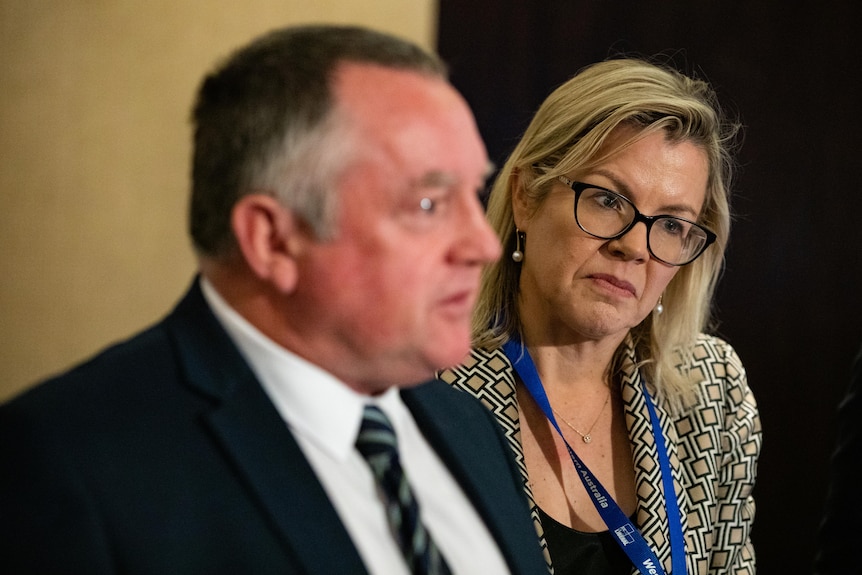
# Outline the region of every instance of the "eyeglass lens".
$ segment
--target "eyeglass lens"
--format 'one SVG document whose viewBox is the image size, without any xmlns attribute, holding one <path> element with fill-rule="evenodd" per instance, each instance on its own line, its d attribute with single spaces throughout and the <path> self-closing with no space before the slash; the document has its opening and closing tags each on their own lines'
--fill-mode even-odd
<svg viewBox="0 0 862 575">
<path fill-rule="evenodd" d="M 584 231 L 599 238 L 610 239 L 620 236 L 631 227 L 637 218 L 638 213 L 634 205 L 625 197 L 605 189 L 587 187 L 581 190 L 580 194 L 576 194 L 575 216 L 578 224 Z M 703 229 L 689 221 L 671 216 L 659 216 L 645 222 L 649 230 L 647 242 L 651 253 L 657 258 L 669 264 L 680 265 L 687 263 L 699 255 L 708 239 Z"/>
</svg>

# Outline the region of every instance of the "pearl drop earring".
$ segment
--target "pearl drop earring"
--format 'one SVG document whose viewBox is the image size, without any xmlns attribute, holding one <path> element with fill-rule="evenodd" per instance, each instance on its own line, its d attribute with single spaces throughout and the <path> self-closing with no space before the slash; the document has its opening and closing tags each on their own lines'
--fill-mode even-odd
<svg viewBox="0 0 862 575">
<path fill-rule="evenodd" d="M 663 295 L 660 295 L 660 297 L 657 304 L 655 308 L 655 311 L 657 315 L 661 315 L 663 313 L 664 309 L 662 302 Z"/>
<path fill-rule="evenodd" d="M 516 246 L 515 250 L 511 253 L 512 260 L 519 263 L 523 261 L 524 254 L 521 250 L 521 232 L 516 227 Z"/>
</svg>

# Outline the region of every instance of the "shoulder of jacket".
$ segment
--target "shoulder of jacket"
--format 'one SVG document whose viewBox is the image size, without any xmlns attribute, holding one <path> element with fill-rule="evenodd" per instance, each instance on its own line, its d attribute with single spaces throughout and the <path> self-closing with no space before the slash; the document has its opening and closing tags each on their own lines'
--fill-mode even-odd
<svg viewBox="0 0 862 575">
<path fill-rule="evenodd" d="M 724 364 L 730 368 L 735 372 L 744 373 L 744 368 L 741 359 L 733 346 L 724 339 L 719 336 L 703 333 L 697 337 L 693 350 L 693 359 L 695 362 L 704 361 L 716 362 Z M 735 377 L 735 374 L 729 374 L 730 377 Z"/>
</svg>

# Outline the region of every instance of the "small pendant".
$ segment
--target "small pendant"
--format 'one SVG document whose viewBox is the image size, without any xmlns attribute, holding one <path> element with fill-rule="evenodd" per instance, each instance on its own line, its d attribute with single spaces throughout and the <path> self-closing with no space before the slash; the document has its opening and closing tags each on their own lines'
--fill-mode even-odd
<svg viewBox="0 0 862 575">
<path fill-rule="evenodd" d="M 589 435 L 586 435 L 582 436 L 583 442 L 589 444 L 591 441 L 591 435 L 587 434 Z"/>
</svg>

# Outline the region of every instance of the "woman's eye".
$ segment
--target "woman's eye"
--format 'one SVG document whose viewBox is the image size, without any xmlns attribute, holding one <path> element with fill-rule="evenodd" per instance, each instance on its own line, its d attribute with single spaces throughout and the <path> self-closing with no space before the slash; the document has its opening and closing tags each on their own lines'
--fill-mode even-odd
<svg viewBox="0 0 862 575">
<path fill-rule="evenodd" d="M 601 207 L 605 208 L 612 209 L 619 207 L 621 203 L 620 199 L 616 196 L 611 194 L 603 194 L 598 196 L 597 197 L 597 201 Z"/>
</svg>

